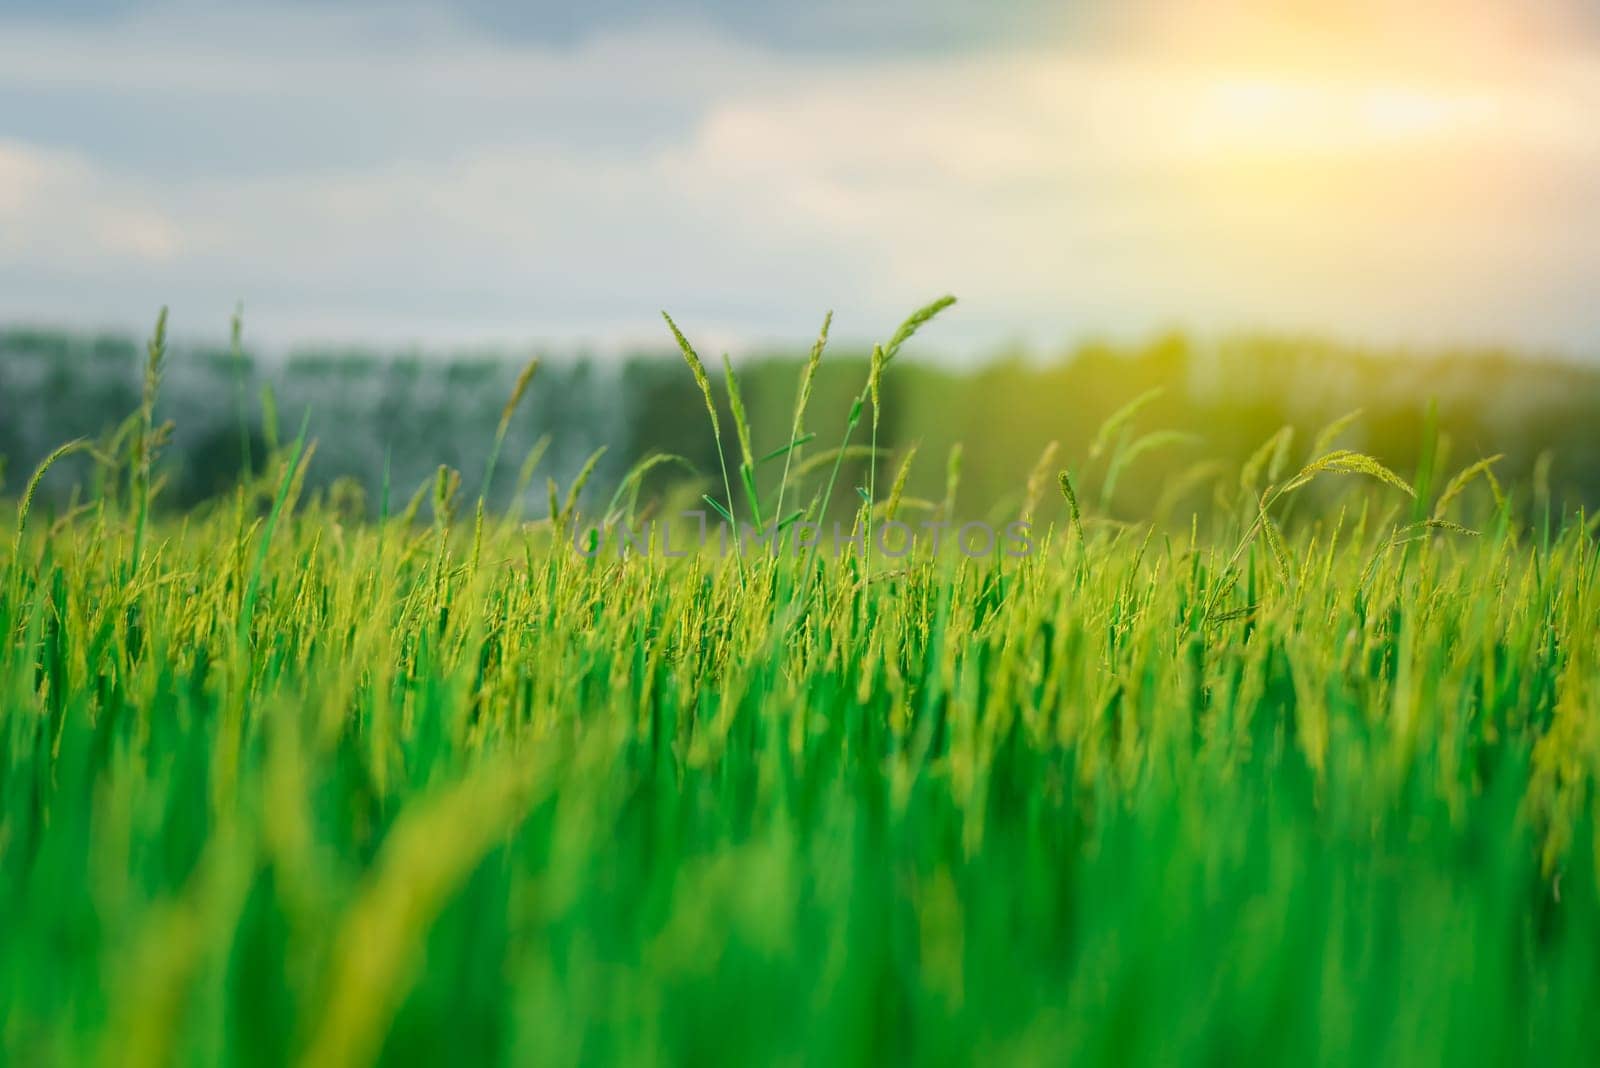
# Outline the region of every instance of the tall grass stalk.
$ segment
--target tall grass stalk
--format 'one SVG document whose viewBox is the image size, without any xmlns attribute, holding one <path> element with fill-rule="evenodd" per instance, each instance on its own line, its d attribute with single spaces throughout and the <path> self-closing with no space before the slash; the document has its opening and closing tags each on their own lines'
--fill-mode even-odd
<svg viewBox="0 0 1600 1068">
<path fill-rule="evenodd" d="M 709 378 L 697 353 L 669 315 L 664 310 L 662 314 L 701 393 L 711 421 L 727 506 L 719 511 L 728 521 L 735 545 L 742 548 L 737 521 L 734 517 L 734 502 L 720 430 L 720 423 Z M 741 575 L 743 571 L 742 555 L 742 551 L 738 555 Z M 707 503 L 716 504 L 708 498 Z"/>
<path fill-rule="evenodd" d="M 792 462 L 801 447 L 801 440 L 804 436 L 804 420 L 831 326 L 833 313 L 830 309 L 825 315 L 817 336 L 801 373 L 788 437 L 790 441 L 784 452 L 784 465 L 781 473 L 774 515 L 781 523 L 785 515 L 783 506 L 789 482 Z"/>
<path fill-rule="evenodd" d="M 129 579 L 136 575 L 140 566 L 149 513 L 152 465 L 157 445 L 154 420 L 154 410 L 166 357 L 167 308 L 163 307 L 159 312 L 155 326 L 146 348 L 147 357 L 143 377 L 137 436 L 134 443 L 134 485 L 132 496 L 136 510 L 135 531 L 129 559 Z"/>
</svg>

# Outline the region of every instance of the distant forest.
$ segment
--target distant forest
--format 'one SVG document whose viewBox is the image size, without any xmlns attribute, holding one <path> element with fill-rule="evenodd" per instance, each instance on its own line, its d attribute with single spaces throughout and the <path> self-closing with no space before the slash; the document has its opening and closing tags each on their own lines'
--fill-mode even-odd
<svg viewBox="0 0 1600 1068">
<path fill-rule="evenodd" d="M 1203 343 L 1171 334 L 1135 346 L 1084 345 L 1053 360 L 998 358 L 966 370 L 917 363 L 913 352 L 893 365 L 883 383 L 880 486 L 896 472 L 908 446 L 918 446 L 906 493 L 939 500 L 947 489 L 952 447 L 961 444 L 959 512 L 976 516 L 1015 504 L 1051 441 L 1054 466 L 1073 468 L 1084 460 L 1108 415 L 1152 390 L 1158 390 L 1118 432 L 1134 439 L 1160 431 L 1129 459 L 1103 514 L 1185 516 L 1208 505 L 1208 486 L 1236 472 L 1286 425 L 1296 457 L 1309 448 L 1319 428 L 1357 408 L 1363 411 L 1340 442 L 1373 454 L 1401 473 L 1413 471 L 1431 440 L 1445 472 L 1497 453 L 1499 478 L 1564 507 L 1600 507 L 1600 368 L 1504 353 L 1383 353 L 1299 339 L 1249 338 Z M 164 505 L 188 507 L 229 490 L 249 463 L 261 463 L 273 442 L 294 437 L 304 417 L 318 448 L 307 479 L 312 490 L 342 481 L 371 513 L 387 478 L 392 496 L 402 501 L 443 464 L 462 472 L 463 489 L 475 496 L 501 410 L 528 355 L 406 356 L 329 352 L 265 361 L 231 350 L 177 348 L 169 353 L 155 415 L 174 429 L 160 459 Z M 601 501 L 636 460 L 664 451 L 687 461 L 653 469 L 651 486 L 684 479 L 690 467 L 710 484 L 719 466 L 701 395 L 680 358 L 665 348 L 619 360 L 545 358 L 510 428 L 491 500 L 506 505 L 523 458 L 547 435 L 548 447 L 525 493 L 524 514 L 543 515 L 547 477 L 566 487 L 595 450 L 605 447 L 590 486 Z M 15 496 L 41 457 L 68 438 L 89 437 L 107 442 L 140 402 L 145 346 L 136 340 L 13 329 L 0 334 L 0 495 Z M 747 357 L 737 367 L 759 454 L 785 445 L 804 351 Z M 807 423 L 812 454 L 838 444 L 852 400 L 866 376 L 865 353 L 829 350 L 823 360 Z M 92 473 L 93 459 L 80 455 L 50 474 L 43 504 L 59 508 Z M 853 457 L 842 476 L 863 481 L 866 459 Z"/>
</svg>

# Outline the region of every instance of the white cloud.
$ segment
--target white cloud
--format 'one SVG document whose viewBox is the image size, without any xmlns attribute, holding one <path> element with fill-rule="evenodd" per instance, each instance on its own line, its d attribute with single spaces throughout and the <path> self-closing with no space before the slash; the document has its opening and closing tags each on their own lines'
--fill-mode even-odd
<svg viewBox="0 0 1600 1068">
<path fill-rule="evenodd" d="M 23 267 L 33 264 L 78 269 L 116 268 L 172 262 L 180 255 L 181 245 L 178 225 L 135 193 L 117 188 L 82 157 L 0 140 L 0 263 Z"/>
</svg>

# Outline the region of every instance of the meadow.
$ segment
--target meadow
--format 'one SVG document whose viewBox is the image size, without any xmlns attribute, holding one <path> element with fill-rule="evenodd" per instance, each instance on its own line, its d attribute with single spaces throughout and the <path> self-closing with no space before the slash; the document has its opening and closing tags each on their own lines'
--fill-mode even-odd
<svg viewBox="0 0 1600 1068">
<path fill-rule="evenodd" d="M 1024 556 L 804 552 L 581 555 L 573 534 L 702 502 L 718 522 L 782 528 L 839 512 L 857 526 L 961 516 L 962 453 L 904 450 L 855 479 L 903 344 L 944 306 L 923 308 L 871 355 L 832 437 L 814 437 L 811 401 L 825 338 L 802 365 L 781 425 L 751 423 L 732 367 L 710 372 L 674 325 L 719 463 L 710 484 L 663 485 L 675 461 L 647 458 L 604 486 L 589 462 L 534 514 L 486 505 L 496 484 L 538 479 L 540 454 L 499 455 L 516 412 L 542 381 L 530 364 L 494 427 L 476 498 L 447 466 L 418 487 L 384 485 L 366 513 L 304 480 L 315 442 L 287 432 L 227 492 L 183 510 L 161 508 L 159 395 L 166 340 L 155 331 L 137 411 L 95 441 L 72 443 L 22 481 L 0 568 L 0 1051 L 13 1064 L 804 1063 L 1581 1063 L 1600 1045 L 1600 839 L 1593 785 L 1600 747 L 1600 613 L 1594 524 L 1534 482 L 1500 480 L 1493 455 L 1454 461 L 1431 429 L 1407 468 L 1344 445 L 1360 418 L 1267 435 L 1244 461 L 1202 468 L 1204 507 L 1133 517 L 1110 507 L 1137 461 L 1170 443 L 1149 394 L 1128 396 L 1079 449 L 1045 448 L 997 519 L 1030 523 L 1038 549 Z M 70 455 L 93 472 L 59 507 L 32 499 L 45 467 Z"/>
</svg>

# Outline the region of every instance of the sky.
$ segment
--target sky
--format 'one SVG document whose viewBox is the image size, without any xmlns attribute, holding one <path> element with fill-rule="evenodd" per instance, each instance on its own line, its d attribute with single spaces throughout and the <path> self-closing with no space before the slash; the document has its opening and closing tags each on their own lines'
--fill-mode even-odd
<svg viewBox="0 0 1600 1068">
<path fill-rule="evenodd" d="M 166 303 L 178 335 L 221 338 L 235 303 L 244 303 L 247 335 L 264 346 L 316 343 L 636 346 L 663 342 L 662 307 L 708 346 L 805 345 L 830 307 L 841 338 L 881 337 L 911 308 L 948 291 L 962 300 L 933 338 L 952 353 L 978 355 L 1015 343 L 1049 351 L 1087 336 L 1139 337 L 1161 329 L 1311 331 L 1380 344 L 1498 344 L 1600 355 L 1600 14 L 1585 0 L 1328 3 L 1291 0 L 886 1 L 626 0 L 430 3 L 149 0 L 5 0 L 0 5 L 0 322 L 142 331 Z"/>
</svg>

